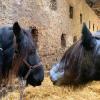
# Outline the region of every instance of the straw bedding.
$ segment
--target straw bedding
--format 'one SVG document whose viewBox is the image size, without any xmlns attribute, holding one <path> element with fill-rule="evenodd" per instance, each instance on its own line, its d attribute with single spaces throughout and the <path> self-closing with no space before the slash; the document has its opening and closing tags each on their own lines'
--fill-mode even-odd
<svg viewBox="0 0 100 100">
<path fill-rule="evenodd" d="M 24 89 L 23 100 L 100 100 L 100 82 L 95 82 L 95 81 L 86 85 L 86 86 L 75 89 L 71 87 L 65 86 L 54 86 L 50 80 L 49 77 L 45 77 L 45 78 L 41 86 L 35 87 L 29 86 Z M 19 100 L 19 90 L 14 90 L 13 92 L 9 92 L 6 96 L 1 99 L 3 100 Z"/>
</svg>

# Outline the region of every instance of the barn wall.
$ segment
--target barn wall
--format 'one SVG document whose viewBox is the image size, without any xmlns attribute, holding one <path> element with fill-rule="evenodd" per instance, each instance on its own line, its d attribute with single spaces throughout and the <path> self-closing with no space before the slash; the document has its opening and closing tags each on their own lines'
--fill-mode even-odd
<svg viewBox="0 0 100 100">
<path fill-rule="evenodd" d="M 85 22 L 89 28 L 89 20 L 90 22 L 90 30 L 93 31 L 93 23 L 94 25 L 94 31 L 97 31 L 97 26 L 99 30 L 100 28 L 99 20 L 98 18 L 88 5 L 86 4 L 85 0 L 0 0 L 0 25 L 9 25 L 13 23 L 18 20 L 22 27 L 26 27 L 27 28 L 32 26 L 36 26 L 38 30 L 38 49 L 42 59 L 47 68 L 49 63 L 50 64 L 51 64 L 58 60 L 66 49 L 72 44 L 73 44 L 73 39 L 75 35 L 78 39 L 80 37 L 81 33 L 81 29 L 82 25 L 80 22 L 80 14 L 82 14 L 82 23 Z M 73 18 L 72 20 L 69 16 L 69 8 L 70 6 L 73 7 Z M 62 38 L 66 39 L 62 42 L 65 42 L 66 47 L 62 46 L 61 43 L 61 37 L 63 33 L 64 35 L 65 36 Z"/>
</svg>

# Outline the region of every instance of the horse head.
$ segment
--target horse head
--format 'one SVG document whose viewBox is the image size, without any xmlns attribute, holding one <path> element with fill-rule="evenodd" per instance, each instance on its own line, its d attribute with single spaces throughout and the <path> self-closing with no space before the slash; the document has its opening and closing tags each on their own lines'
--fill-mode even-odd
<svg viewBox="0 0 100 100">
<path fill-rule="evenodd" d="M 34 86 L 41 85 L 42 80 L 43 82 L 44 76 L 44 71 L 43 66 L 38 53 L 34 44 L 34 41 L 33 41 L 31 33 L 33 32 L 32 28 L 31 30 L 26 30 L 20 27 L 19 23 L 17 22 L 15 22 L 13 26 L 13 31 L 16 37 L 17 50 L 15 51 L 17 51 L 17 55 L 19 55 L 17 59 L 18 60 L 16 65 L 20 66 L 19 67 L 18 75 L 20 78 L 24 78 L 27 82 L 27 84 L 30 84 Z"/>
<path fill-rule="evenodd" d="M 50 73 L 51 81 L 55 84 L 71 84 L 69 83 L 73 84 L 77 84 L 86 83 L 93 80 L 100 80 L 100 60 L 99 62 L 100 58 L 100 40 L 96 38 L 92 34 L 88 29 L 86 25 L 87 24 L 83 24 L 82 33 L 81 39 L 80 39 L 67 50 L 64 54 L 59 63 L 60 64 L 58 64 L 54 66 L 53 67 L 50 71 Z"/>
</svg>

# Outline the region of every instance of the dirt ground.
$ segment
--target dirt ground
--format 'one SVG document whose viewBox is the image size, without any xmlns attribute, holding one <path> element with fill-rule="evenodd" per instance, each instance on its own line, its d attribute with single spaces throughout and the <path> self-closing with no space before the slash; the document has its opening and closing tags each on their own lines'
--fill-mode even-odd
<svg viewBox="0 0 100 100">
<path fill-rule="evenodd" d="M 71 87 L 66 86 L 62 86 L 58 87 L 59 86 L 54 86 L 50 80 L 49 77 L 45 77 L 45 78 L 41 86 L 35 87 L 29 86 L 24 89 L 24 91 L 23 100 L 100 100 L 100 82 L 95 82 L 95 81 L 86 85 L 86 86 L 76 89 L 75 89 Z M 19 92 L 20 91 L 16 90 L 12 92 L 9 92 L 6 96 L 1 99 L 3 100 L 19 100 Z"/>
</svg>

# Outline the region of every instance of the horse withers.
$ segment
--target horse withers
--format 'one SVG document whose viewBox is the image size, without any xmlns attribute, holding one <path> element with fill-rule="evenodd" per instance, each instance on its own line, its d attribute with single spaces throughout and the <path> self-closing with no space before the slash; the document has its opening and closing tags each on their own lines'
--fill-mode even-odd
<svg viewBox="0 0 100 100">
<path fill-rule="evenodd" d="M 33 32 L 33 30 L 32 29 L 26 30 L 20 27 L 21 26 L 17 23 L 19 22 L 15 22 L 12 27 L 6 27 L 0 28 L 0 80 L 8 79 L 9 74 L 12 74 L 8 72 L 11 70 L 13 74 L 17 74 L 18 78 L 19 76 L 21 80 L 22 79 L 26 80 L 27 84 L 29 84 L 33 86 L 37 86 L 40 85 L 44 78 L 44 71 L 43 66 L 40 59 L 39 55 L 34 44 L 34 42 L 32 38 L 31 32 Z"/>
<path fill-rule="evenodd" d="M 96 37 L 98 36 L 93 36 L 89 30 L 88 29 L 86 25 L 87 24 L 83 24 L 82 35 L 80 40 L 79 40 L 68 49 L 63 56 L 59 63 L 52 67 L 52 69 L 50 71 L 50 77 L 52 82 L 57 85 L 65 84 L 69 85 L 68 84 L 78 85 L 79 84 L 85 84 L 93 80 L 100 80 L 100 39 Z M 100 32 L 98 32 L 99 33 L 100 35 Z"/>
</svg>

